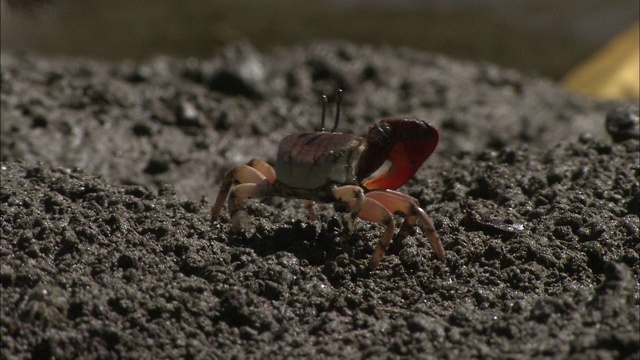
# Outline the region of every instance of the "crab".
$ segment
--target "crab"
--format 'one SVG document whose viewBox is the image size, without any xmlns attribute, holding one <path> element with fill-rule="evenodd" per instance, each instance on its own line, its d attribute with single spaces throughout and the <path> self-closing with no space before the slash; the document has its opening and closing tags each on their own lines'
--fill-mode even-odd
<svg viewBox="0 0 640 360">
<path fill-rule="evenodd" d="M 218 195 L 211 212 L 212 221 L 217 221 L 227 198 L 233 229 L 240 230 L 240 218 L 239 211 L 245 200 L 275 196 L 304 199 L 311 220 L 318 220 L 314 202 L 330 203 L 339 202 L 346 204 L 351 214 L 351 222 L 358 218 L 383 225 L 385 229 L 368 263 L 371 270 L 378 266 L 395 233 L 394 215 L 404 216 L 404 220 L 396 237 L 396 241 L 405 238 L 419 225 L 439 259 L 444 259 L 445 252 L 432 220 L 420 206 L 416 199 L 395 190 L 407 182 L 436 148 L 439 140 L 439 131 L 428 123 L 414 118 L 395 118 L 382 120 L 369 128 L 365 138 L 337 131 L 340 116 L 341 90 L 336 91 L 336 113 L 334 127 L 329 131 L 324 130 L 327 97 L 323 94 L 321 125 L 320 131 L 294 133 L 284 137 L 280 143 L 274 168 L 261 159 L 253 159 L 246 164 L 235 166 L 225 174 Z M 380 171 L 387 160 L 391 166 Z"/>
</svg>

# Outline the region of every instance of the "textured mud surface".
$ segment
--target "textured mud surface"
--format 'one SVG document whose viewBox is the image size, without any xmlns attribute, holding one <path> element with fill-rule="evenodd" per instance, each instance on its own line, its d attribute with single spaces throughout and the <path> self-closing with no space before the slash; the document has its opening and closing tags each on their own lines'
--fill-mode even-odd
<svg viewBox="0 0 640 360">
<path fill-rule="evenodd" d="M 497 358 L 566 357 L 583 358 L 636 358 L 640 356 L 638 278 L 640 259 L 638 108 L 630 105 L 594 102 L 568 93 L 550 82 L 486 64 L 465 63 L 409 50 L 361 48 L 347 44 L 324 43 L 259 55 L 246 47 L 229 48 L 225 56 L 206 62 L 161 58 L 146 64 L 111 64 L 4 53 L 1 68 L 2 163 L 0 275 L 2 358 L 43 357 L 259 357 L 374 357 Z M 320 118 L 319 95 L 346 89 L 342 130 L 364 135 L 367 126 L 382 118 L 407 114 L 430 121 L 440 129 L 443 140 L 433 156 L 402 190 L 416 197 L 434 220 L 447 252 L 446 264 L 438 261 L 420 232 L 392 245 L 378 268 L 371 273 L 365 268 L 382 228 L 359 220 L 350 236 L 343 230 L 344 215 L 329 205 L 319 206 L 320 222 L 309 222 L 301 201 L 276 199 L 248 203 L 246 231 L 234 236 L 225 211 L 221 223 L 210 224 L 209 211 L 222 173 L 231 166 L 257 156 L 273 162 L 278 140 L 288 133 L 317 127 Z"/>
</svg>

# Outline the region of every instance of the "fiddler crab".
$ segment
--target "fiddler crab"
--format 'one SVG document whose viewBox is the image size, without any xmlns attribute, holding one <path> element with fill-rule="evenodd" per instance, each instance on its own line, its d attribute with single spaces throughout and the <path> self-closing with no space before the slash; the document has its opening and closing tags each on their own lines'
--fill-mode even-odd
<svg viewBox="0 0 640 360">
<path fill-rule="evenodd" d="M 240 227 L 239 210 L 245 200 L 275 196 L 304 199 L 311 219 L 317 220 L 318 216 L 315 210 L 315 201 L 327 203 L 342 202 L 349 208 L 352 222 L 357 218 L 381 224 L 386 227 L 368 264 L 372 270 L 379 264 L 395 232 L 394 214 L 406 217 L 395 239 L 404 239 L 418 224 L 426 235 L 438 259 L 444 259 L 445 251 L 431 219 L 420 206 L 416 198 L 394 191 L 408 181 L 435 149 L 439 141 L 439 131 L 428 123 L 412 118 L 396 118 L 383 120 L 369 128 L 366 138 L 336 131 L 340 117 L 341 89 L 336 92 L 336 116 L 333 128 L 328 132 L 323 128 L 328 98 L 323 94 L 321 131 L 294 133 L 286 136 L 280 143 L 274 168 L 261 159 L 254 159 L 245 165 L 237 165 L 226 173 L 211 213 L 212 221 L 216 221 L 227 198 L 232 224 L 237 231 Z M 390 165 L 386 170 L 376 173 L 387 160 Z"/>
</svg>

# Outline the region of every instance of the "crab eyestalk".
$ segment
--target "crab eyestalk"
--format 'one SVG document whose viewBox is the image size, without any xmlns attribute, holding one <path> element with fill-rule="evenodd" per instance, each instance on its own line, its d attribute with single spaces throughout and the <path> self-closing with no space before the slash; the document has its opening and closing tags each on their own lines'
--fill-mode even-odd
<svg viewBox="0 0 640 360">
<path fill-rule="evenodd" d="M 336 112 L 334 125 L 331 131 L 332 132 L 336 132 L 339 122 L 340 118 L 340 114 L 342 98 L 342 94 L 343 90 L 342 89 L 338 89 L 335 96 L 336 98 Z"/>
<path fill-rule="evenodd" d="M 370 129 L 367 139 L 367 147 L 362 155 L 358 165 L 358 178 L 364 179 L 374 173 L 388 159 L 392 165 L 384 172 L 370 179 L 365 180 L 363 184 L 368 190 L 381 189 L 390 189 L 395 190 L 407 182 L 415 173 L 424 162 L 434 151 L 439 141 L 439 134 L 436 128 L 425 122 L 413 119 L 387 119 Z"/>
<path fill-rule="evenodd" d="M 322 98 L 322 105 L 321 122 L 321 126 L 319 131 L 324 132 L 325 130 L 325 120 L 326 110 L 328 103 L 328 99 L 326 95 L 324 93 L 321 98 Z"/>
</svg>

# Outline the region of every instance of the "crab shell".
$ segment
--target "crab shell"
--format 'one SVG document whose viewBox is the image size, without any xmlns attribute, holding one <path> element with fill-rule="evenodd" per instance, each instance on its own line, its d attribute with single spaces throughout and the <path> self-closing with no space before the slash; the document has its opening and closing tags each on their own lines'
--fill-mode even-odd
<svg viewBox="0 0 640 360">
<path fill-rule="evenodd" d="M 287 136 L 280 143 L 275 169 L 278 176 L 276 185 L 283 194 L 327 202 L 335 201 L 329 192 L 321 190 L 329 185 L 359 185 L 367 190 L 384 189 L 395 190 L 408 181 L 435 149 L 439 141 L 439 134 L 436 128 L 425 122 L 411 118 L 384 119 L 370 128 L 366 138 L 344 133 L 310 132 L 295 133 Z M 379 175 L 368 178 L 388 160 L 392 165 Z"/>
</svg>

